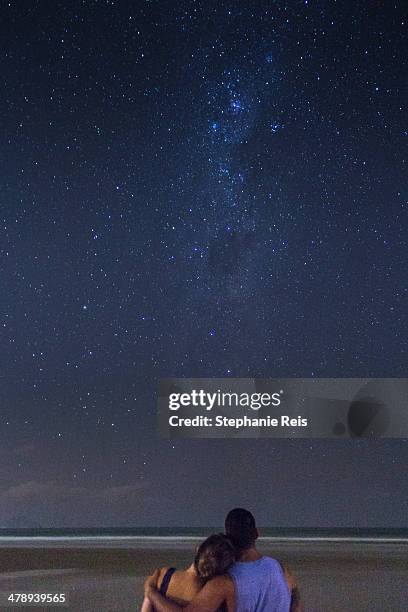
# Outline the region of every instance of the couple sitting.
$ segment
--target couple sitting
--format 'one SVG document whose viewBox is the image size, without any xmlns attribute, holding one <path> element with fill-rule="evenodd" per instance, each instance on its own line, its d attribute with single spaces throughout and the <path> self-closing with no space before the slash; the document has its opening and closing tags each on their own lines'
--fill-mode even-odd
<svg viewBox="0 0 408 612">
<path fill-rule="evenodd" d="M 295 581 L 290 572 L 274 559 L 261 555 L 257 550 L 255 544 L 259 534 L 252 514 L 240 507 L 230 511 L 225 520 L 225 534 L 215 534 L 206 539 L 199 547 L 193 564 L 185 571 L 177 571 L 173 568 L 161 568 L 145 581 L 145 597 L 141 612 L 175 612 L 179 610 L 191 612 L 301 612 L 303 608 L 300 602 L 299 592 Z"/>
</svg>

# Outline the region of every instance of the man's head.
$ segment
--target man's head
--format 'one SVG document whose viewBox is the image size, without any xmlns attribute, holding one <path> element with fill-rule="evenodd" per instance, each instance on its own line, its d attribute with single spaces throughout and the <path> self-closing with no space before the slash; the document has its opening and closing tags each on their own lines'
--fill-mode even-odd
<svg viewBox="0 0 408 612">
<path fill-rule="evenodd" d="M 225 520 L 225 534 L 230 537 L 238 551 L 243 551 L 253 547 L 258 536 L 258 532 L 254 517 L 251 512 L 242 508 L 235 508 L 228 513 Z"/>
</svg>

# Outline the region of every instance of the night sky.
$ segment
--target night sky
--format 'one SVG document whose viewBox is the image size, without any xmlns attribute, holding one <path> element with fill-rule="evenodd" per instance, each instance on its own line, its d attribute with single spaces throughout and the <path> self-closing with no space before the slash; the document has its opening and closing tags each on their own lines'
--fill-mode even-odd
<svg viewBox="0 0 408 612">
<path fill-rule="evenodd" d="M 244 505 L 255 511 L 260 524 L 275 526 L 407 526 L 408 446 L 404 440 L 161 440 L 156 431 L 157 384 L 160 377 L 403 377 L 407 375 L 408 249 L 407 165 L 408 141 L 406 2 L 312 0 L 274 1 L 68 1 L 2 2 L 1 13 L 0 331 L 1 335 L 0 394 L 0 527 L 220 525 L 229 507 Z"/>
</svg>

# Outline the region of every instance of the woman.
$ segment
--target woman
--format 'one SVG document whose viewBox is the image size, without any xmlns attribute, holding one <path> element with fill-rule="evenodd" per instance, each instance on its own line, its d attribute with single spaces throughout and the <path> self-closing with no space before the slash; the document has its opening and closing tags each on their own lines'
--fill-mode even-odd
<svg viewBox="0 0 408 612">
<path fill-rule="evenodd" d="M 181 570 L 165 567 L 160 570 L 157 585 L 160 593 L 179 605 L 183 607 L 187 606 L 207 582 L 217 576 L 224 575 L 235 561 L 235 549 L 230 539 L 223 534 L 212 534 L 198 548 L 194 561 L 186 570 Z M 155 612 L 150 600 L 145 598 L 142 605 L 141 612 Z M 229 602 L 225 602 L 219 611 L 232 612 L 232 607 Z"/>
</svg>

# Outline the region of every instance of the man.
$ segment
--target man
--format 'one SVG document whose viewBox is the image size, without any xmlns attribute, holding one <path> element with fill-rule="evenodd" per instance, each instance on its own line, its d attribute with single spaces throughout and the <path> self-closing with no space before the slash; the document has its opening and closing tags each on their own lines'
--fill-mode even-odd
<svg viewBox="0 0 408 612">
<path fill-rule="evenodd" d="M 145 585 L 145 594 L 150 600 L 157 612 L 176 612 L 180 610 L 187 612 L 215 612 L 224 603 L 228 609 L 237 612 L 303 612 L 298 587 L 295 580 L 288 570 L 284 568 L 274 559 L 261 555 L 256 548 L 256 541 L 259 535 L 253 515 L 248 510 L 237 508 L 228 513 L 225 522 L 225 532 L 231 539 L 236 547 L 238 560 L 229 570 L 229 575 L 216 577 L 207 583 L 188 606 L 183 608 L 161 596 L 156 587 L 157 579 L 157 573 L 147 579 Z"/>
</svg>

